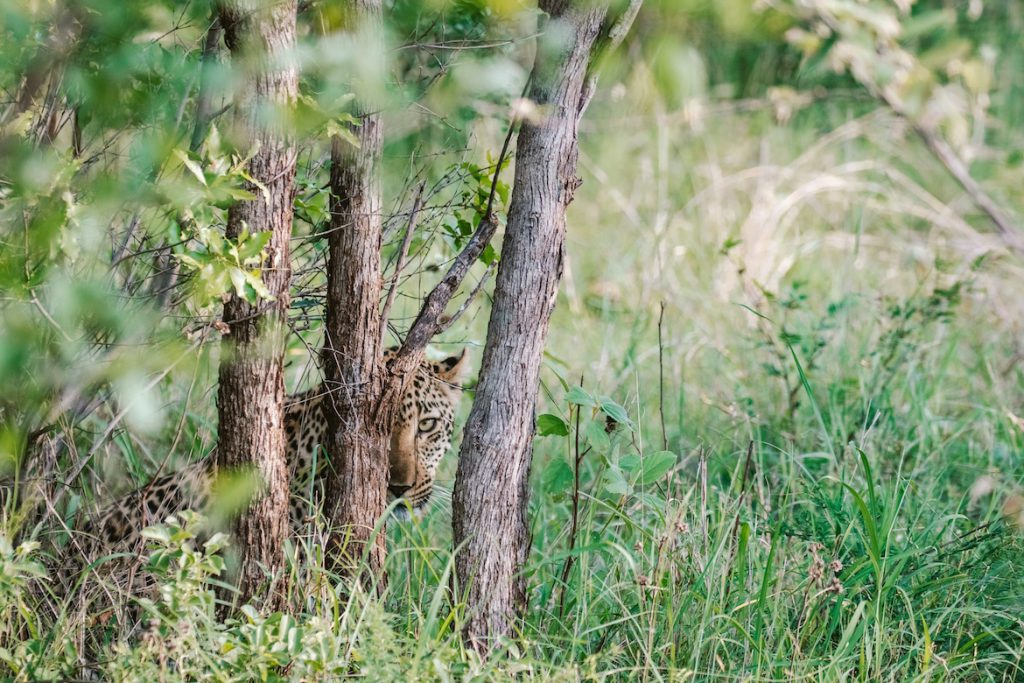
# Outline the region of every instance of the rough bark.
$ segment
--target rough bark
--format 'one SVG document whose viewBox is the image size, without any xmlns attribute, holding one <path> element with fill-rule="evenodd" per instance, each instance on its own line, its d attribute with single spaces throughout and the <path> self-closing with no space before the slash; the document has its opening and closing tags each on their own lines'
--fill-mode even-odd
<svg viewBox="0 0 1024 683">
<path fill-rule="evenodd" d="M 358 148 L 338 137 L 332 140 L 331 194 L 326 335 L 323 353 L 326 384 L 329 389 L 327 452 L 331 464 L 326 479 L 325 513 L 332 524 L 332 560 L 339 571 L 350 573 L 365 554 L 370 577 L 382 575 L 386 540 L 382 531 L 368 548 L 374 528 L 387 506 L 388 448 L 392 410 L 378 410 L 385 380 L 382 353 L 380 300 L 382 291 L 381 254 L 382 230 L 380 171 L 382 136 L 380 116 L 371 103 L 363 101 L 359 125 L 351 130 L 360 139 Z M 363 40 L 374 43 L 381 33 L 381 5 L 379 0 L 355 0 L 350 3 L 353 19 L 352 30 Z"/>
<path fill-rule="evenodd" d="M 580 181 L 576 175 L 578 122 L 589 98 L 588 77 L 593 52 L 607 9 L 592 3 L 555 1 L 540 4 L 551 18 L 538 46 L 528 97 L 539 106 L 539 116 L 524 122 L 519 135 L 514 185 L 478 385 L 461 449 L 453 500 L 453 528 L 458 582 L 467 597 L 468 611 L 462 634 L 468 645 L 486 651 L 496 638 L 510 634 L 525 606 L 525 586 L 520 571 L 530 549 L 525 515 L 535 409 L 542 353 L 562 271 L 566 210 Z"/>
<path fill-rule="evenodd" d="M 287 534 L 289 477 L 285 446 L 283 361 L 290 275 L 289 239 L 291 234 L 296 152 L 286 132 L 272 128 L 261 114 L 262 108 L 292 104 L 297 96 L 297 71 L 289 56 L 295 45 L 296 0 L 253 0 L 246 2 L 224 2 L 220 9 L 220 21 L 235 68 L 246 69 L 246 76 L 235 97 L 236 123 L 250 146 L 260 145 L 247 170 L 263 188 L 250 188 L 257 198 L 232 205 L 229 211 L 227 236 L 234 239 L 242 232 L 272 231 L 262 277 L 274 300 L 253 305 L 233 294 L 225 304 L 223 318 L 231 330 L 223 342 L 218 395 L 219 426 L 218 467 L 230 469 L 253 468 L 261 484 L 249 506 L 233 523 L 233 544 L 239 553 L 238 587 L 242 601 L 254 599 L 283 565 L 283 544 Z M 279 607 L 279 593 L 271 590 L 266 606 Z"/>
</svg>

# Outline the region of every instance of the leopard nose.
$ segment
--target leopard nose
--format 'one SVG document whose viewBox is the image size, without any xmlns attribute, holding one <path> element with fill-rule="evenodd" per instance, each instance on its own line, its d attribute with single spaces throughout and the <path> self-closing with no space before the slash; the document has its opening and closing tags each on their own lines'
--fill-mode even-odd
<svg viewBox="0 0 1024 683">
<path fill-rule="evenodd" d="M 397 498 L 402 497 L 408 490 L 412 488 L 410 485 L 390 484 L 387 489 Z"/>
</svg>

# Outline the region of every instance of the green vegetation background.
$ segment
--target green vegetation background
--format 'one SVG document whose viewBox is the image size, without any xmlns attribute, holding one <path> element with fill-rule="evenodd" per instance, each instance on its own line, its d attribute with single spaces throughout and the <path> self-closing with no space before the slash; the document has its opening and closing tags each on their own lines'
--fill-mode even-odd
<svg viewBox="0 0 1024 683">
<path fill-rule="evenodd" d="M 67 535 L 36 528 L 39 550 L 0 544 L 0 678 L 31 680 L 78 676 L 86 656 L 99 663 L 89 673 L 114 680 L 331 680 L 350 673 L 371 680 L 1020 680 L 1024 650 L 1024 418 L 1021 264 L 906 123 L 869 91 L 879 72 L 833 63 L 838 35 L 822 36 L 805 7 L 897 16 L 902 46 L 943 85 L 969 84 L 935 120 L 986 189 L 1013 212 L 1023 206 L 1024 16 L 1019 2 L 921 2 L 905 9 L 885 3 L 768 3 L 649 0 L 620 53 L 605 60 L 598 94 L 581 127 L 580 189 L 570 211 L 564 282 L 551 329 L 532 478 L 529 607 L 520 635 L 485 663 L 458 643 L 462 605 L 451 595 L 450 515 L 444 490 L 424 519 L 390 525 L 390 589 L 381 601 L 335 592 L 315 564 L 297 567 L 293 614 L 217 619 L 208 583 L 220 566 L 193 545 L 189 519 L 157 536 L 164 590 L 135 607 L 99 617 L 95 593 L 39 589 L 35 577 Z M 90 28 L 50 65 L 63 73 L 59 103 L 75 103 L 86 148 L 75 157 L 68 125 L 51 144 L 39 144 L 40 116 L 5 123 L 1 179 L 0 457 L 13 469 L 28 432 L 92 396 L 101 399 L 78 424 L 57 471 L 65 475 L 84 457 L 91 465 L 61 503 L 65 519 L 145 482 L 165 461 L 184 462 L 208 453 L 215 439 L 215 345 L 207 332 L 234 271 L 259 275 L 216 240 L 225 205 L 237 195 L 240 177 L 226 124 L 200 149 L 187 152 L 208 4 L 91 2 L 68 4 Z M 415 182 L 425 176 L 433 193 L 414 246 L 416 274 L 404 280 L 395 318 L 400 329 L 478 214 L 474 209 L 529 63 L 530 23 L 519 2 L 396 2 L 389 3 L 394 51 L 385 182 L 392 258 Z M 315 381 L 322 303 L 325 132 L 339 117 L 359 64 L 352 47 L 324 38 L 342 19 L 331 4 L 303 23 L 304 100 L 295 124 L 305 137 L 297 201 L 290 391 Z M 2 92 L 14 93 L 63 7 L 2 1 Z M 467 344 L 478 361 L 487 319 L 486 296 L 437 345 L 442 350 Z M 159 250 L 176 252 L 185 282 L 161 303 Z M 408 45 L 457 40 L 498 43 L 480 50 L 423 49 Z M 872 16 L 855 20 L 854 43 L 878 46 Z M 987 67 L 985 85 L 973 88 L 964 76 L 976 63 Z M 7 534 L 27 530 L 6 507 Z M 444 465 L 445 489 L 456 471 L 453 454 Z"/>
</svg>

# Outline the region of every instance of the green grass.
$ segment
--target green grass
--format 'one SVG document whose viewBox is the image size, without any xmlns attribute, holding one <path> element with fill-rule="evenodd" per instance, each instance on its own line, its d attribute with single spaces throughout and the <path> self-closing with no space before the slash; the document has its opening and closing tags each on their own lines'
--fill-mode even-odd
<svg viewBox="0 0 1024 683">
<path fill-rule="evenodd" d="M 466 608 L 451 586 L 450 517 L 445 500 L 420 521 L 390 525 L 389 588 L 380 600 L 338 590 L 314 561 L 297 568 L 290 615 L 224 621 L 216 616 L 206 582 L 218 565 L 189 547 L 187 530 L 164 543 L 174 561 L 164 571 L 165 593 L 98 624 L 96 607 L 77 595 L 26 589 L 35 568 L 9 548 L 0 560 L 0 676 L 24 680 L 81 674 L 87 652 L 98 664 L 84 672 L 115 680 L 330 680 L 348 672 L 369 680 L 876 681 L 1010 681 L 1024 678 L 1024 543 L 1019 520 L 1003 514 L 1021 496 L 1024 474 L 1019 330 L 1021 269 L 980 229 L 943 213 L 957 192 L 933 162 L 880 113 L 857 118 L 826 103 L 777 127 L 766 113 L 722 110 L 701 120 L 605 103 L 588 118 L 581 168 L 586 181 L 573 204 L 565 281 L 552 329 L 539 413 L 560 415 L 570 434 L 537 438 L 529 516 L 534 547 L 527 567 L 529 607 L 520 632 L 486 662 L 461 647 L 457 633 Z M 156 466 L 175 441 L 174 456 L 200 455 L 211 434 L 212 402 L 203 388 L 212 373 L 203 364 L 172 376 L 164 389 L 171 409 L 167 434 L 147 438 L 123 433 L 99 456 L 136 476 Z M 565 394 L 582 380 L 586 392 L 624 407 L 629 420 L 608 433 L 605 413 Z M 483 340 L 486 310 L 443 341 L 473 346 Z M 676 455 L 672 469 L 643 482 L 643 473 L 666 450 Z M 455 465 L 450 456 L 442 476 L 450 487 Z"/>
</svg>

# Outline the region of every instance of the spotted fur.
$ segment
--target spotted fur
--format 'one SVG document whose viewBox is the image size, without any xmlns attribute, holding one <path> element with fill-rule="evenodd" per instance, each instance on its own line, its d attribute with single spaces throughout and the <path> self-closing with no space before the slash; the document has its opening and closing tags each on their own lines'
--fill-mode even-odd
<svg viewBox="0 0 1024 683">
<path fill-rule="evenodd" d="M 464 354 L 437 362 L 425 361 L 418 369 L 400 404 L 391 436 L 389 490 L 393 498 L 405 498 L 415 511 L 427 505 L 432 493 L 438 464 L 450 446 L 455 408 L 460 395 L 460 386 L 466 364 Z M 162 522 L 170 515 L 184 509 L 206 510 L 211 500 L 215 457 L 209 456 L 182 469 L 156 478 L 147 485 L 129 494 L 86 521 L 82 529 L 88 538 L 105 546 L 139 539 L 141 529 Z M 285 409 L 287 456 L 291 469 L 290 519 L 293 532 L 300 530 L 314 512 L 326 463 L 323 446 L 327 430 L 325 391 L 322 386 L 290 396 Z M 395 351 L 388 350 L 386 360 Z"/>
</svg>

